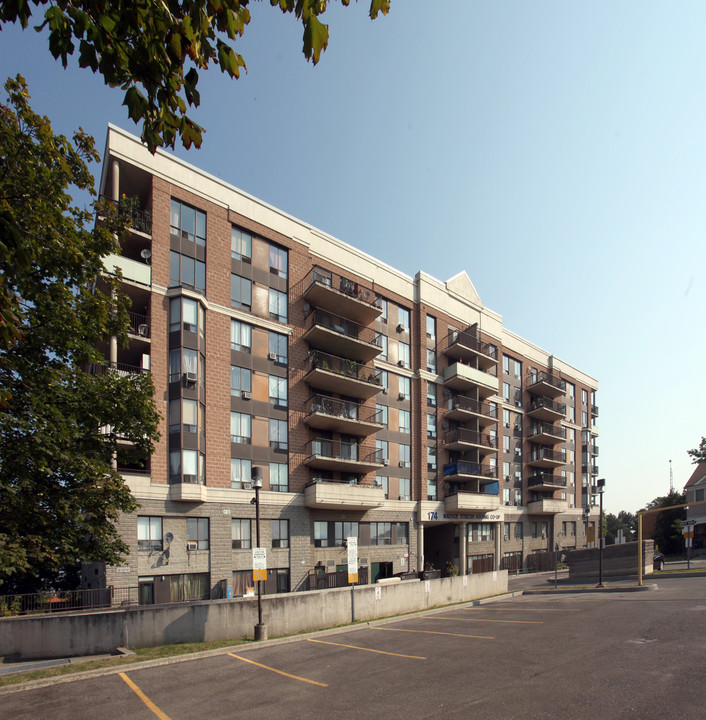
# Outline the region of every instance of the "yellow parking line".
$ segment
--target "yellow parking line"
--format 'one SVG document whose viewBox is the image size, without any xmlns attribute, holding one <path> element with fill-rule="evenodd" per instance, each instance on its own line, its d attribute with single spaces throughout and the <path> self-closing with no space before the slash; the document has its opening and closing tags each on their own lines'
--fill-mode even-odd
<svg viewBox="0 0 706 720">
<path fill-rule="evenodd" d="M 308 638 L 307 641 L 311 642 L 325 644 L 342 647 L 361 650 L 375 653 L 388 655 L 405 658 L 414 659 L 426 660 L 426 657 L 408 655 L 390 652 L 350 645 L 330 642 L 312 639 Z"/>
<path fill-rule="evenodd" d="M 513 605 L 514 606 L 492 607 L 484 606 L 482 610 L 501 610 L 508 611 L 506 610 L 533 612 L 578 612 L 579 608 L 524 608 Z M 479 609 L 475 607 L 466 607 L 466 609 L 477 611 Z"/>
<path fill-rule="evenodd" d="M 401 632 L 418 633 L 427 634 L 444 635 L 460 637 L 480 639 L 495 639 L 494 637 L 486 636 L 480 636 L 443 632 L 429 631 L 405 629 L 399 629 L 373 626 L 370 629 Z"/>
<path fill-rule="evenodd" d="M 321 687 L 328 687 L 327 684 L 315 681 L 281 671 L 271 667 L 253 661 L 232 653 L 228 653 L 228 655 L 235 658 L 262 668 L 290 678 Z"/>
<path fill-rule="evenodd" d="M 422 619 L 441 620 L 456 620 L 476 622 L 504 623 L 517 624 L 544 624 L 544 621 L 530 621 L 508 620 L 485 619 L 477 618 L 458 618 L 442 616 L 422 616 Z"/>
<path fill-rule="evenodd" d="M 126 674 L 121 672 L 119 675 L 125 682 L 151 711 L 161 720 L 171 720 L 169 716 L 167 715 L 148 698 L 141 690 Z"/>
</svg>

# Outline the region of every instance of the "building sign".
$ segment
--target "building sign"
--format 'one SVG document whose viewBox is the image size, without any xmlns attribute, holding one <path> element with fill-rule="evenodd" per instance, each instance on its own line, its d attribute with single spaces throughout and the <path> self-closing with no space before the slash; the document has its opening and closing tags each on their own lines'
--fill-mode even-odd
<svg viewBox="0 0 706 720">
<path fill-rule="evenodd" d="M 358 566 L 358 541 L 357 537 L 348 537 L 347 540 L 348 568 L 348 582 L 353 584 L 358 582 L 358 574 L 357 570 Z"/>
<path fill-rule="evenodd" d="M 252 548 L 253 564 L 253 579 L 255 582 L 260 581 L 266 581 L 267 577 L 267 573 L 266 566 L 267 568 L 266 548 Z"/>
</svg>

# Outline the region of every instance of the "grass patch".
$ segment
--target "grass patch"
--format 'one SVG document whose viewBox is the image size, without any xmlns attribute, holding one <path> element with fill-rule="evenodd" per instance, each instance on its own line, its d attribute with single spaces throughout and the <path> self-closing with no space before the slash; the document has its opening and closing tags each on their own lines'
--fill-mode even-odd
<svg viewBox="0 0 706 720">
<path fill-rule="evenodd" d="M 226 647 L 230 647 L 253 642 L 247 639 L 230 639 L 218 641 L 176 644 L 136 649 L 134 655 L 118 655 L 103 659 L 56 666 L 24 672 L 20 672 L 7 676 L 0 676 L 0 687 L 11 685 L 28 681 L 67 675 L 97 669 L 111 668 L 134 664 L 151 660 L 189 654 Z"/>
</svg>

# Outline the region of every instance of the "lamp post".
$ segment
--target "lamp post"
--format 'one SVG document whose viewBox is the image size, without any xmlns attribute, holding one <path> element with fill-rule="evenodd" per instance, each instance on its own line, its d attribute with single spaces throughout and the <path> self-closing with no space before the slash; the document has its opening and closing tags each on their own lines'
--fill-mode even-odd
<svg viewBox="0 0 706 720">
<path fill-rule="evenodd" d="M 597 587 L 601 588 L 604 587 L 603 582 L 603 552 L 604 544 L 603 521 L 603 495 L 605 488 L 605 479 L 597 479 L 597 488 L 599 495 L 599 577 L 599 581 Z"/>
<path fill-rule="evenodd" d="M 259 568 L 255 568 L 255 555 L 264 555 L 264 551 L 260 548 L 260 504 L 259 493 L 262 487 L 262 468 L 258 467 L 253 467 L 251 472 L 252 486 L 255 491 L 255 495 L 254 502 L 256 510 L 256 550 L 253 557 L 253 575 L 257 582 L 258 618 L 258 622 L 254 629 L 254 641 L 267 640 L 267 629 L 262 619 L 262 604 L 261 600 L 262 592 L 262 580 L 260 579 L 263 569 Z M 264 572 L 266 576 L 266 560 Z"/>
</svg>

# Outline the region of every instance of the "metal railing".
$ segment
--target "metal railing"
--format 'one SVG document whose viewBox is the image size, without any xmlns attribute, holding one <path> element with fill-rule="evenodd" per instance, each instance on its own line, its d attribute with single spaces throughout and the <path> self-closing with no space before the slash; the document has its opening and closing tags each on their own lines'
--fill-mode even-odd
<svg viewBox="0 0 706 720">
<path fill-rule="evenodd" d="M 326 438 L 315 438 L 306 444 L 306 454 L 310 457 L 320 457 L 347 461 L 383 464 L 383 451 L 378 448 L 369 453 L 369 447 L 365 447 L 356 442 L 352 442 L 337 440 L 333 440 Z"/>
<path fill-rule="evenodd" d="M 359 403 L 351 401 L 343 400 L 320 394 L 315 394 L 311 400 L 311 414 L 319 413 L 336 418 L 341 418 L 373 423 L 382 424 L 383 410 L 374 410 Z"/>
<path fill-rule="evenodd" d="M 348 571 L 320 572 L 315 569 L 309 571 L 309 590 L 315 590 L 328 589 L 348 586 Z M 368 584 L 368 566 L 363 566 L 358 569 L 358 585 L 364 584 Z"/>
<path fill-rule="evenodd" d="M 119 213 L 128 217 L 132 228 L 146 234 L 151 235 L 152 229 L 152 215 L 151 211 L 140 207 L 137 198 L 131 197 L 123 197 L 117 202 L 105 195 L 101 195 L 100 200 L 117 206 Z"/>
<path fill-rule="evenodd" d="M 531 402 L 528 409 L 529 412 L 535 410 L 544 408 L 562 414 L 566 414 L 566 404 L 558 402 L 542 396 L 534 398 Z"/>
<path fill-rule="evenodd" d="M 457 475 L 470 475 L 487 478 L 498 479 L 498 471 L 497 467 L 485 466 L 479 463 L 464 461 L 460 461 L 444 465 L 444 476 Z"/>
<path fill-rule="evenodd" d="M 448 431 L 444 435 L 444 443 L 447 444 L 458 442 L 484 446 L 494 448 L 498 448 L 498 440 L 497 436 L 465 428 L 456 428 Z"/>
<path fill-rule="evenodd" d="M 110 586 L 105 588 L 95 589 L 60 590 L 38 593 L 6 595 L 0 596 L 0 617 L 6 617 L 19 615 L 52 613 L 66 611 L 80 611 L 133 605 L 138 603 L 138 587 L 115 588 Z"/>
<path fill-rule="evenodd" d="M 528 389 L 531 390 L 534 385 L 541 384 L 547 384 L 560 390 L 565 391 L 566 387 L 566 381 L 558 376 L 546 371 L 541 371 L 537 372 L 532 372 L 528 373 Z"/>
<path fill-rule="evenodd" d="M 534 446 L 530 455 L 530 462 L 535 461 L 545 460 L 564 463 L 566 462 L 566 450 L 553 450 L 549 448 Z"/>
<path fill-rule="evenodd" d="M 493 359 L 497 359 L 497 348 L 491 344 L 480 340 L 469 332 L 451 330 L 448 334 L 447 339 L 447 347 L 451 347 L 454 345 L 461 345 L 469 348 L 481 354 Z"/>
<path fill-rule="evenodd" d="M 561 487 L 567 487 L 567 478 L 557 476 L 547 473 L 537 473 L 528 478 L 528 487 L 534 487 L 546 485 Z"/>
<path fill-rule="evenodd" d="M 372 366 L 360 364 L 350 359 L 344 358 L 320 351 L 315 351 L 309 354 L 309 361 L 312 369 L 318 369 L 331 372 L 351 378 L 359 380 L 378 386 L 382 386 L 382 371 L 379 370 Z"/>
<path fill-rule="evenodd" d="M 543 422 L 530 424 L 529 437 L 537 435 L 547 435 L 563 439 L 567 438 L 567 432 L 565 427 Z"/>
<path fill-rule="evenodd" d="M 307 319 L 307 330 L 315 326 L 322 327 L 343 336 L 373 345 L 376 339 L 376 333 L 372 328 L 361 325 L 351 320 L 318 308 L 315 308 L 309 315 Z"/>
<path fill-rule="evenodd" d="M 461 410 L 471 412 L 491 418 L 497 419 L 498 415 L 498 408 L 496 404 L 480 401 L 476 399 L 461 395 L 453 396 L 449 401 L 449 410 Z"/>
<path fill-rule="evenodd" d="M 357 282 L 315 265 L 305 279 L 306 288 L 305 295 L 310 287 L 315 284 L 319 284 L 337 291 L 343 294 L 369 304 L 374 305 L 378 295 L 370 288 L 361 285 Z M 310 282 L 306 282 L 307 278 Z"/>
<path fill-rule="evenodd" d="M 132 312 L 129 312 L 129 332 L 134 335 L 137 335 L 141 337 L 150 338 L 150 324 L 149 319 L 147 316 Z"/>
</svg>

